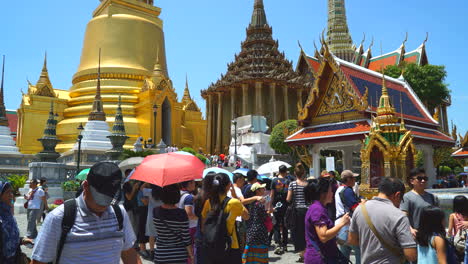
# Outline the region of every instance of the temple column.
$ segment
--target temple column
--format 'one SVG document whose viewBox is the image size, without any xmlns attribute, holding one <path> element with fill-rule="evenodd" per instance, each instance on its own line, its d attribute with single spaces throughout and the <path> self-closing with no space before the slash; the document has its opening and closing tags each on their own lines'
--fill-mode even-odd
<svg viewBox="0 0 468 264">
<path fill-rule="evenodd" d="M 277 122 L 277 113 L 276 96 L 276 83 L 271 83 L 270 86 L 270 94 L 272 114 L 272 125 L 275 125 Z"/>
<path fill-rule="evenodd" d="M 436 168 L 434 167 L 434 163 L 433 158 L 434 150 L 432 146 L 430 145 L 419 145 L 418 147 L 422 152 L 423 150 L 424 162 L 424 167 L 426 174 L 426 175 L 429 179 L 429 180 L 427 185 L 429 189 L 436 181 Z M 407 174 L 406 177 L 408 176 Z"/>
<path fill-rule="evenodd" d="M 237 117 L 236 114 L 236 106 L 235 108 L 236 104 L 236 89 L 237 88 L 233 87 L 231 89 L 231 120 L 235 119 Z"/>
<path fill-rule="evenodd" d="M 242 86 L 242 116 L 243 116 L 247 115 L 248 111 L 248 85 L 247 83 L 243 83 Z"/>
<path fill-rule="evenodd" d="M 222 148 L 222 104 L 223 100 L 222 96 L 222 92 L 219 92 L 217 93 L 218 97 L 218 109 L 217 124 L 216 143 L 216 150 L 217 154 L 221 154 Z"/>
<path fill-rule="evenodd" d="M 285 119 L 283 120 L 288 120 L 289 118 L 289 107 L 288 92 L 288 88 L 287 86 L 283 86 L 283 93 L 284 107 Z"/>
<path fill-rule="evenodd" d="M 297 90 L 297 95 L 298 105 L 297 103 L 298 108 L 298 112 L 302 109 L 299 109 L 303 107 L 303 100 L 302 96 L 303 90 L 302 88 L 300 89 Z"/>
<path fill-rule="evenodd" d="M 343 157 L 342 155 L 343 163 L 343 169 L 346 170 L 353 170 L 352 166 L 353 160 L 353 147 L 344 147 L 343 146 L 342 151 Z"/>
<path fill-rule="evenodd" d="M 311 152 L 312 158 L 313 175 L 310 176 L 314 176 L 317 180 L 320 176 L 320 147 L 319 149 L 316 145 L 315 147 L 313 147 Z"/>
<path fill-rule="evenodd" d="M 208 94 L 207 99 L 206 107 L 207 111 L 207 141 L 206 152 L 210 154 L 212 153 L 212 131 L 213 127 L 212 126 L 213 118 L 212 105 L 213 101 L 212 94 Z"/>
<path fill-rule="evenodd" d="M 263 115 L 263 111 L 262 96 L 262 82 L 257 81 L 256 83 L 255 81 L 255 110 L 256 108 L 255 113 L 256 115 L 261 116 Z"/>
</svg>

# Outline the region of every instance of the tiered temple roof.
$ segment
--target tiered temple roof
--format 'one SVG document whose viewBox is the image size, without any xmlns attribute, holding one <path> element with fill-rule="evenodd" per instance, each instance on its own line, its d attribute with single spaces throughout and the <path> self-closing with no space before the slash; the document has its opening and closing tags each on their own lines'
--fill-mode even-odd
<svg viewBox="0 0 468 264">
<path fill-rule="evenodd" d="M 382 96 L 382 91 L 386 92 L 389 99 L 393 102 L 392 106 L 396 116 L 403 118 L 407 128 L 416 140 L 428 141 L 440 145 L 453 145 L 453 139 L 438 130 L 439 124 L 430 114 L 408 83 L 403 79 L 397 79 L 389 77 L 350 62 L 340 59 L 329 51 L 325 42 L 324 45 L 324 54 L 317 63 L 318 63 L 315 81 L 303 110 L 299 115 L 299 122 L 304 127 L 289 137 L 286 141 L 293 145 L 298 144 L 308 144 L 331 141 L 361 139 L 371 130 L 373 116 L 378 113 L 379 100 Z M 312 120 L 327 120 L 333 115 L 345 115 L 354 113 L 353 118 L 339 122 L 323 122 L 315 125 Z M 326 111 L 327 103 L 332 100 L 328 96 L 339 96 L 338 101 L 344 101 L 342 109 L 335 106 L 333 111 Z M 342 83 L 336 87 L 327 88 L 320 80 L 330 80 L 332 72 Z M 381 89 L 385 78 L 386 89 Z M 329 89 L 335 89 L 331 95 Z"/>
<path fill-rule="evenodd" d="M 278 50 L 278 40 L 273 40 L 272 33 L 272 28 L 267 21 L 263 3 L 263 0 L 255 0 L 254 9 L 250 23 L 246 31 L 247 35 L 246 40 L 241 43 L 241 52 L 235 55 L 235 61 L 228 64 L 228 69 L 226 73 L 221 75 L 220 79 L 210 85 L 208 89 L 201 92 L 203 97 L 208 92 L 220 90 L 240 84 L 241 82 L 258 80 L 275 82 L 281 84 L 288 84 L 289 87 L 299 86 L 303 87 L 304 83 L 308 80 L 300 76 L 293 69 L 292 62 L 287 60 L 284 53 Z M 311 85 L 312 81 L 307 83 Z"/>
<path fill-rule="evenodd" d="M 451 155 L 455 158 L 466 159 L 468 159 L 468 133 L 467 131 L 464 137 L 460 135 L 459 136 L 460 144 L 460 148 Z"/>
</svg>

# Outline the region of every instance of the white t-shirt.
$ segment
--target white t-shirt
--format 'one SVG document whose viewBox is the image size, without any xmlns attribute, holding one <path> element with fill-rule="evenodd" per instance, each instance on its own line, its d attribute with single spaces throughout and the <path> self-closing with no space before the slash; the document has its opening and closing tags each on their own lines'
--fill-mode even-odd
<svg viewBox="0 0 468 264">
<path fill-rule="evenodd" d="M 236 186 L 234 186 L 234 188 L 236 195 L 239 199 L 240 201 L 240 198 L 243 198 L 243 196 L 242 192 L 240 188 Z M 241 216 L 237 216 L 239 217 L 236 217 L 236 221 L 240 222 L 242 221 L 242 217 Z M 227 194 L 228 197 L 232 198 L 232 193 L 230 190 Z"/>
<path fill-rule="evenodd" d="M 43 189 L 38 187 L 33 196 L 33 199 L 29 200 L 28 205 L 28 209 L 39 209 L 41 208 L 42 198 L 43 197 L 45 196 L 45 193 Z M 32 189 L 31 189 L 29 193 L 32 193 Z"/>
</svg>

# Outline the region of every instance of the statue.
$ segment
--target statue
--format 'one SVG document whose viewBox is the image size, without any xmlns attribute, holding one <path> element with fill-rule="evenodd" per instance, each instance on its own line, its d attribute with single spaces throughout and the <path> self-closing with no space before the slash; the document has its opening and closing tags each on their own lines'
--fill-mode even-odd
<svg viewBox="0 0 468 264">
<path fill-rule="evenodd" d="M 134 145 L 133 151 L 135 152 L 139 152 L 143 151 L 143 145 L 142 143 L 143 139 L 142 137 L 138 137 L 138 138 L 134 144 L 133 147 Z"/>
</svg>

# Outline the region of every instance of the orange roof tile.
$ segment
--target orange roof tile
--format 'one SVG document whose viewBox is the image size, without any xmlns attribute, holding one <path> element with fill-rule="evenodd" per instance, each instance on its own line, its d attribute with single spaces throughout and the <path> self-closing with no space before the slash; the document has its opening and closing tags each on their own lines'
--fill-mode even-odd
<svg viewBox="0 0 468 264">
<path fill-rule="evenodd" d="M 313 72 L 318 72 L 319 66 L 320 68 L 320 63 L 315 59 L 308 57 L 307 56 L 307 60 L 309 64 L 312 68 L 315 71 Z"/>
<path fill-rule="evenodd" d="M 361 121 L 359 122 L 352 122 L 331 124 L 305 128 L 300 132 L 292 135 L 285 141 L 292 141 L 304 139 L 308 140 L 329 137 L 345 136 L 347 135 L 364 134 L 370 131 L 370 124 L 366 121 Z"/>
<path fill-rule="evenodd" d="M 396 53 L 391 55 L 376 59 L 377 60 L 371 60 L 369 64 L 368 69 L 375 71 L 379 71 L 387 66 L 391 65 L 395 65 L 397 64 L 397 60 L 398 54 L 397 55 Z"/>
</svg>

